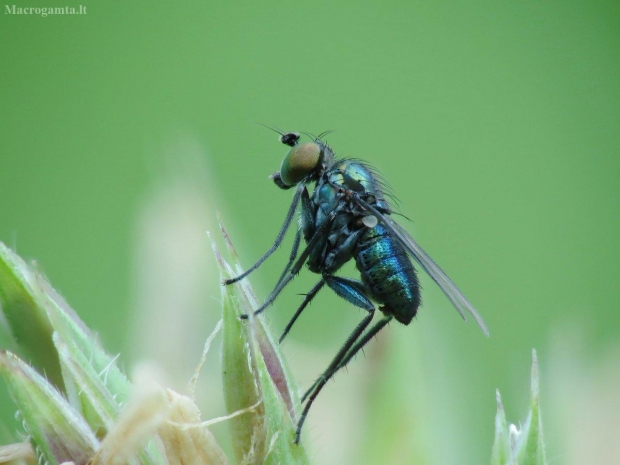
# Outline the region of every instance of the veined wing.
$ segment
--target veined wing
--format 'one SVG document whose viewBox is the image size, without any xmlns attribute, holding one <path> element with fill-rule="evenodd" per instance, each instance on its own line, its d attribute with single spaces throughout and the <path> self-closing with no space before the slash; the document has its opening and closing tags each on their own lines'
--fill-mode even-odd
<svg viewBox="0 0 620 465">
<path fill-rule="evenodd" d="M 402 244 L 408 252 L 414 259 L 435 282 L 444 293 L 465 321 L 466 319 L 466 312 L 472 316 L 485 335 L 489 335 L 488 329 L 482 318 L 473 306 L 459 289 L 439 266 L 399 224 L 388 216 L 384 215 L 374 207 L 362 199 L 356 194 L 354 198 L 358 205 L 375 216 Z"/>
</svg>

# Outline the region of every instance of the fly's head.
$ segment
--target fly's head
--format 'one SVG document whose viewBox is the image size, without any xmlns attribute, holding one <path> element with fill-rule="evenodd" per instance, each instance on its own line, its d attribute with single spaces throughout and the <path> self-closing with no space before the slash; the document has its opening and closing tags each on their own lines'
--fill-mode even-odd
<svg viewBox="0 0 620 465">
<path fill-rule="evenodd" d="M 299 143 L 300 135 L 296 133 L 286 133 L 280 135 L 280 141 L 291 148 L 284 158 L 279 171 L 270 176 L 276 185 L 282 189 L 288 189 L 302 183 L 308 182 L 319 178 L 325 170 L 330 168 L 333 164 L 334 160 L 334 155 L 331 149 L 317 137 L 313 142 Z"/>
</svg>

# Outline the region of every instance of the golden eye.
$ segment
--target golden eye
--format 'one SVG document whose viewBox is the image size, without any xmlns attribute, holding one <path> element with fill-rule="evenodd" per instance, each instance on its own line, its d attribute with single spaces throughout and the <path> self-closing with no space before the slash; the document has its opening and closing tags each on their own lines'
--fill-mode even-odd
<svg viewBox="0 0 620 465">
<path fill-rule="evenodd" d="M 316 170 L 321 160 L 321 148 L 317 143 L 313 142 L 293 146 L 284 158 L 281 165 L 280 172 L 281 179 L 284 184 L 288 186 L 292 186 L 301 182 Z"/>
</svg>

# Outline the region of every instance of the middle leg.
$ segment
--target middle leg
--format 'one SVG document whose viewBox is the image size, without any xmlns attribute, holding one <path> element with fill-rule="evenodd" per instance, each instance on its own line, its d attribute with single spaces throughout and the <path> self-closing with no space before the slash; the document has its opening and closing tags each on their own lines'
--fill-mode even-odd
<svg viewBox="0 0 620 465">
<path fill-rule="evenodd" d="M 302 312 L 306 307 L 314 298 L 322 288 L 326 284 L 339 296 L 356 306 L 369 311 L 373 310 L 374 306 L 367 296 L 362 282 L 353 279 L 324 274 L 321 279 L 306 295 L 302 303 L 293 316 L 285 328 L 278 342 L 282 342 Z"/>
<path fill-rule="evenodd" d="M 302 312 L 306 307 L 313 299 L 320 290 L 325 285 L 325 281 L 322 277 L 321 279 L 306 295 L 302 303 L 293 316 L 285 328 L 279 340 L 280 345 L 285 338 L 295 322 Z"/>
</svg>

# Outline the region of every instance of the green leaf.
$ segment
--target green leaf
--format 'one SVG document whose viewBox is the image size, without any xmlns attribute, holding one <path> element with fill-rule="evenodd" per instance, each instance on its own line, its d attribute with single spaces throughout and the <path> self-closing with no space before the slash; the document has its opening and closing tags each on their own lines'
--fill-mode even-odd
<svg viewBox="0 0 620 465">
<path fill-rule="evenodd" d="M 252 346 L 249 341 L 249 335 L 246 327 L 247 323 L 239 320 L 240 306 L 238 298 L 233 289 L 222 288 L 223 334 L 222 369 L 225 402 L 228 413 L 232 413 L 249 408 L 256 405 L 256 407 L 247 413 L 235 417 L 230 420 L 232 430 L 234 451 L 238 463 L 260 463 L 259 458 L 264 457 L 266 448 L 266 433 L 264 404 L 260 402 L 261 398 L 255 359 L 252 354 Z M 221 261 L 220 266 L 227 266 Z"/>
<path fill-rule="evenodd" d="M 72 389 L 68 389 L 69 397 L 73 400 L 72 405 L 80 410 L 86 419 L 93 431 L 100 431 L 97 436 L 101 437 L 111 429 L 120 411 L 120 406 L 106 387 L 102 379 L 82 353 L 63 341 L 56 332 L 54 339 L 60 358 L 67 386 L 71 385 Z"/>
<path fill-rule="evenodd" d="M 54 375 L 54 384 L 64 387 L 69 400 L 62 399 L 66 405 L 71 405 L 74 414 L 83 416 L 90 429 L 102 437 L 113 427 L 130 394 L 131 384 L 115 363 L 116 358 L 106 353 L 98 342 L 96 335 L 91 332 L 64 300 L 43 277 L 29 266 L 18 256 L 0 243 L 0 291 L 2 307 L 10 323 L 12 333 L 19 336 L 20 347 L 27 353 L 48 352 L 37 357 L 48 361 L 36 364 L 38 370 Z M 136 451 L 143 464 L 165 464 L 164 459 L 151 440 L 143 449 Z M 40 446 L 35 437 L 35 446 Z M 36 372 L 28 367 L 32 374 Z"/>
<path fill-rule="evenodd" d="M 48 318 L 45 306 L 46 297 L 35 291 L 36 284 L 40 277 L 38 272 L 34 270 L 16 254 L 0 241 L 0 309 L 4 314 L 12 336 L 17 343 L 17 349 L 22 356 L 33 364 L 41 372 L 45 372 L 49 381 L 59 388 L 63 387 L 61 370 L 57 355 L 52 342 L 52 334 L 53 330 Z"/>
<path fill-rule="evenodd" d="M 497 411 L 495 419 L 495 437 L 492 452 L 491 465 L 501 465 L 512 464 L 510 456 L 510 446 L 509 433 L 504 410 L 499 391 L 499 390 L 496 391 Z"/>
<path fill-rule="evenodd" d="M 0 369 L 6 381 L 9 391 L 17 406 L 24 421 L 24 425 L 31 438 L 34 448 L 43 458 L 45 462 L 53 465 L 65 462 L 71 461 L 77 464 L 86 463 L 93 455 L 99 444 L 97 439 L 87 424 L 81 417 L 52 385 L 33 369 L 14 355 L 8 352 L 0 352 Z"/>
<path fill-rule="evenodd" d="M 531 384 L 531 388 L 530 411 L 525 424 L 521 431 L 515 447 L 515 455 L 517 463 L 521 465 L 546 465 L 545 449 L 544 446 L 542 424 L 539 405 L 539 377 L 537 355 L 534 349 L 532 355 Z"/>
<path fill-rule="evenodd" d="M 131 384 L 116 364 L 116 359 L 105 352 L 88 328 L 46 282 L 40 281 L 37 290 L 49 297 L 46 306 L 49 318 L 55 330 L 54 341 L 60 356 L 68 394 L 73 403 L 83 414 L 93 429 L 103 435 L 111 430 L 130 397 Z M 167 462 L 153 441 L 148 441 L 144 447 L 136 451 L 141 463 L 146 464 L 162 464 Z"/>
<path fill-rule="evenodd" d="M 223 377 L 227 409 L 230 414 L 256 404 L 254 410 L 232 419 L 235 453 L 238 461 L 243 463 L 270 464 L 304 464 L 309 463 L 303 446 L 294 444 L 296 423 L 295 409 L 299 404 L 297 389 L 282 355 L 262 316 L 253 317 L 253 309 L 257 307 L 257 301 L 247 279 L 222 288 L 223 322 Z M 223 277 L 233 276 L 232 268 L 223 259 L 214 244 L 214 250 Z M 222 229 L 238 273 L 240 268 L 236 254 L 224 229 Z M 249 319 L 241 320 L 240 315 L 248 315 Z"/>
<path fill-rule="evenodd" d="M 524 425 L 520 430 L 512 423 L 508 428 L 499 392 L 497 390 L 497 398 L 498 408 L 495 420 L 495 438 L 492 451 L 491 465 L 547 465 L 543 436 L 543 431 L 540 410 L 538 362 L 535 349 L 532 353 L 531 388 L 530 409 Z"/>
<path fill-rule="evenodd" d="M 76 358 L 79 354 L 86 358 L 87 362 L 102 380 L 107 389 L 121 407 L 129 398 L 131 386 L 129 381 L 116 364 L 116 358 L 108 354 L 101 346 L 97 338 L 80 319 L 77 315 L 45 280 L 38 279 L 33 288 L 36 294 L 40 295 L 49 319 L 53 328 L 58 334 L 58 338 L 67 345 L 70 353 Z"/>
<path fill-rule="evenodd" d="M 253 351 L 255 358 L 266 418 L 267 434 L 269 445 L 264 463 L 269 464 L 308 464 L 309 462 L 302 444 L 294 444 L 296 425 L 292 400 L 296 396 L 290 391 L 291 380 L 286 379 L 285 371 L 279 363 L 281 358 L 273 346 L 261 318 L 250 318 L 250 324 L 253 346 Z"/>
</svg>

